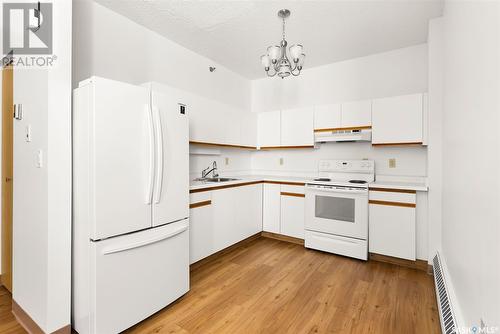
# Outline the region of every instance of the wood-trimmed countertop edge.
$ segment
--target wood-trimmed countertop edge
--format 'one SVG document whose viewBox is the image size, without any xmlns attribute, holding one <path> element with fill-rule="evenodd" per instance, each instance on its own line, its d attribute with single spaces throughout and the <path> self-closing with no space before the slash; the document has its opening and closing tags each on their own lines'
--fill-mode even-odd
<svg viewBox="0 0 500 334">
<path fill-rule="evenodd" d="M 305 186 L 305 183 L 300 182 L 278 181 L 265 180 L 247 181 L 242 181 L 242 182 L 223 185 L 207 185 L 207 187 L 192 189 L 190 189 L 190 193 L 196 193 L 223 189 L 232 188 L 257 184 L 265 184 L 263 183 L 272 184 L 288 185 L 297 186 Z"/>
</svg>

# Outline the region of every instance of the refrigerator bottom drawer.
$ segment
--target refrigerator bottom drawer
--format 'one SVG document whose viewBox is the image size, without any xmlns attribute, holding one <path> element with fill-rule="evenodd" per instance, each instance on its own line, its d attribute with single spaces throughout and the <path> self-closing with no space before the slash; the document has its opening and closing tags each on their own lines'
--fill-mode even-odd
<svg viewBox="0 0 500 334">
<path fill-rule="evenodd" d="M 307 248 L 319 250 L 332 253 L 346 256 L 364 260 L 368 260 L 368 248 L 367 241 L 363 240 L 340 236 L 324 233 L 305 230 L 305 247 Z"/>
<path fill-rule="evenodd" d="M 116 238 L 91 243 L 90 302 L 89 332 L 97 334 L 106 333 L 118 333 L 134 325 L 173 302 L 189 290 L 189 226 L 187 219 L 182 221 Z"/>
</svg>

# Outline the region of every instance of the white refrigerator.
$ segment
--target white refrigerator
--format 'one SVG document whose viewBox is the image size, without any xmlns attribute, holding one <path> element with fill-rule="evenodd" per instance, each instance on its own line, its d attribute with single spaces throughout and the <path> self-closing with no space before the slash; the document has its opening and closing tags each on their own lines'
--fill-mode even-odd
<svg viewBox="0 0 500 334">
<path fill-rule="evenodd" d="M 177 97 L 152 92 L 147 88 L 96 77 L 81 82 L 74 92 L 73 125 L 73 303 L 72 317 L 73 327 L 80 333 L 110 334 L 120 332 L 141 321 L 177 299 L 189 290 L 189 162 L 188 121 L 186 107 Z"/>
</svg>

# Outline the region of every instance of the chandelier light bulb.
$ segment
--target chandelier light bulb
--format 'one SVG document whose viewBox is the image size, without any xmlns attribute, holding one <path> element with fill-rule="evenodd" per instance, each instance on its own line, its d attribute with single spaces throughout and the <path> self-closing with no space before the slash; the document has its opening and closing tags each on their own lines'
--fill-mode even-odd
<svg viewBox="0 0 500 334">
<path fill-rule="evenodd" d="M 281 49 L 280 48 L 279 46 L 269 46 L 267 50 L 270 58 L 273 63 L 276 63 L 277 59 L 279 58 Z"/>
<path fill-rule="evenodd" d="M 266 70 L 266 71 L 270 68 L 271 62 L 271 60 L 269 56 L 268 55 L 264 55 L 262 56 L 261 57 L 261 62 L 263 66 Z"/>
<path fill-rule="evenodd" d="M 293 45 L 289 48 L 290 54 L 294 62 L 298 62 L 299 58 L 299 57 L 302 53 L 303 49 L 303 46 L 299 44 L 294 44 L 296 45 Z"/>
</svg>

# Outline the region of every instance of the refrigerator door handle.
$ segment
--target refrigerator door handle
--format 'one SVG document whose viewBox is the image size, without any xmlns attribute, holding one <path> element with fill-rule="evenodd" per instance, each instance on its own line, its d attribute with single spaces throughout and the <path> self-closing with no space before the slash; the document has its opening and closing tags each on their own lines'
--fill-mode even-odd
<svg viewBox="0 0 500 334">
<path fill-rule="evenodd" d="M 154 167 L 155 154 L 154 149 L 155 151 L 154 127 L 154 122 L 151 108 L 149 104 L 146 106 L 148 118 L 148 123 L 149 145 L 149 166 L 148 189 L 146 197 L 146 204 L 150 205 L 152 202 L 153 193 L 154 179 L 154 171 L 155 165 Z"/>
<path fill-rule="evenodd" d="M 104 248 L 102 251 L 102 255 L 108 255 L 129 250 L 145 246 L 167 239 L 171 238 L 184 232 L 188 229 L 187 223 L 186 225 L 181 226 L 174 230 L 169 232 L 169 233 L 145 240 L 136 242 L 121 246 Z"/>
<path fill-rule="evenodd" d="M 157 174 L 155 180 L 156 180 L 154 201 L 157 205 L 161 200 L 162 189 L 163 183 L 164 159 L 163 133 L 163 127 L 159 108 L 153 105 L 153 109 L 156 119 L 156 136 L 157 144 L 156 142 L 157 154 L 157 165 L 156 172 Z"/>
</svg>

